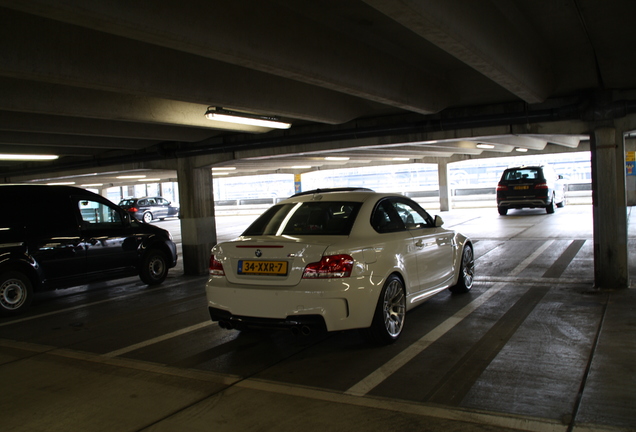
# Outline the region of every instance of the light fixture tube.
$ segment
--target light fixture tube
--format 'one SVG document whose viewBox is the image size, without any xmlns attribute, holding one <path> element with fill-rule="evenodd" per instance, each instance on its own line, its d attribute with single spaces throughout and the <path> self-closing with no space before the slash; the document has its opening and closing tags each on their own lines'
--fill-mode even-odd
<svg viewBox="0 0 636 432">
<path fill-rule="evenodd" d="M 0 160 L 5 160 L 28 161 L 37 161 L 54 160 L 60 157 L 56 155 L 37 155 L 15 154 L 0 154 Z"/>
<path fill-rule="evenodd" d="M 229 110 L 218 107 L 208 107 L 204 117 L 212 120 L 235 123 L 269 128 L 286 129 L 290 128 L 291 124 L 281 121 L 276 117 L 271 116 L 255 115 L 247 113 L 243 113 Z"/>
</svg>

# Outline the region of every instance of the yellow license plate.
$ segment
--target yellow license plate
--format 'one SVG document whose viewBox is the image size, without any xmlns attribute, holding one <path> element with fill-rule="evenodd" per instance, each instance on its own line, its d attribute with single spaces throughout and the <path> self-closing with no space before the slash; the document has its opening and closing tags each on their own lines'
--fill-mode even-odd
<svg viewBox="0 0 636 432">
<path fill-rule="evenodd" d="M 238 274 L 270 275 L 279 275 L 283 276 L 287 274 L 287 262 L 283 261 L 253 261 L 241 260 L 238 264 Z"/>
<path fill-rule="evenodd" d="M 514 190 L 525 190 L 529 189 L 529 186 L 525 185 L 526 186 L 516 186 L 515 185 Z"/>
</svg>

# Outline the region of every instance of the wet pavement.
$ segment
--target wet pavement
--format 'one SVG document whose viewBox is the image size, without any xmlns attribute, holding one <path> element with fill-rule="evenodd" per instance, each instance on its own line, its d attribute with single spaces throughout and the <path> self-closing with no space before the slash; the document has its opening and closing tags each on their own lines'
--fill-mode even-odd
<svg viewBox="0 0 636 432">
<path fill-rule="evenodd" d="M 299 431 L 514 431 L 636 431 L 636 289 L 594 291 L 591 206 L 581 205 L 560 209 L 553 215 L 531 210 L 512 212 L 501 218 L 494 209 L 465 209 L 442 213 L 446 226 L 468 234 L 475 242 L 477 278 L 473 290 L 465 295 L 439 294 L 408 314 L 402 339 L 388 347 L 371 346 L 355 331 L 297 338 L 287 333 L 226 331 L 208 321 L 204 291 L 205 277 L 184 277 L 177 267 L 162 286 L 148 289 L 136 277 L 41 295 L 26 315 L 0 319 L 0 402 L 5 412 L 3 430 L 12 431 Z M 220 240 L 236 236 L 255 216 L 222 216 L 217 221 Z M 157 223 L 169 229 L 178 241 L 178 220 Z M 635 250 L 636 236 L 630 223 L 630 252 Z M 630 275 L 636 275 L 635 258 L 630 255 Z"/>
</svg>

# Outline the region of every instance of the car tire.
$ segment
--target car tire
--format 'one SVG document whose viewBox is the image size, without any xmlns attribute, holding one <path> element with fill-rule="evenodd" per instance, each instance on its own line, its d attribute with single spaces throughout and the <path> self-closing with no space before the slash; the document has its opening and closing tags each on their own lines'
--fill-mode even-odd
<svg viewBox="0 0 636 432">
<path fill-rule="evenodd" d="M 554 194 L 553 194 L 552 198 L 549 204 L 549 205 L 546 206 L 546 212 L 549 214 L 551 214 L 555 213 L 555 209 L 556 207 L 555 202 L 555 198 Z"/>
<path fill-rule="evenodd" d="M 141 263 L 139 275 L 141 280 L 148 285 L 157 285 L 162 283 L 166 279 L 168 272 L 168 263 L 165 254 L 158 250 L 154 249 L 150 249 L 146 253 L 143 258 Z"/>
<path fill-rule="evenodd" d="M 374 343 L 378 344 L 387 345 L 396 341 L 401 334 L 404 326 L 406 311 L 406 298 L 404 285 L 400 277 L 396 275 L 391 275 L 387 279 L 381 291 L 380 296 L 375 311 L 371 327 L 366 330 L 367 338 Z"/>
<path fill-rule="evenodd" d="M 472 288 L 474 281 L 474 254 L 472 246 L 470 244 L 466 244 L 463 249 L 457 284 L 448 289 L 454 294 L 466 293 Z"/>
<path fill-rule="evenodd" d="M 150 223 L 153 219 L 153 215 L 149 212 L 145 212 L 142 217 L 143 222 L 146 223 Z"/>
<path fill-rule="evenodd" d="M 33 288 L 30 279 L 25 275 L 18 271 L 6 271 L 0 275 L 0 314 L 5 316 L 14 315 L 21 313 L 29 307 L 33 298 Z"/>
<path fill-rule="evenodd" d="M 563 208 L 565 206 L 566 202 L 565 194 L 566 192 L 564 188 L 562 196 L 562 201 L 557 203 L 556 206 L 559 208 Z"/>
<path fill-rule="evenodd" d="M 498 207 L 498 213 L 501 215 L 506 215 L 508 211 L 508 209 L 504 207 Z"/>
</svg>

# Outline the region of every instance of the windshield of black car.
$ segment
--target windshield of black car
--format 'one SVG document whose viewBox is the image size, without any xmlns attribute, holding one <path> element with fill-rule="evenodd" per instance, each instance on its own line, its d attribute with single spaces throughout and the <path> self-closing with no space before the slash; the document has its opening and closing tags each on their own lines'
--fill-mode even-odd
<svg viewBox="0 0 636 432">
<path fill-rule="evenodd" d="M 348 235 L 350 232 L 361 203 L 357 202 L 311 202 L 281 204 L 273 206 L 258 218 L 242 235 L 247 236 L 274 235 L 272 236 L 289 235 L 295 236 L 302 235 Z"/>
</svg>

